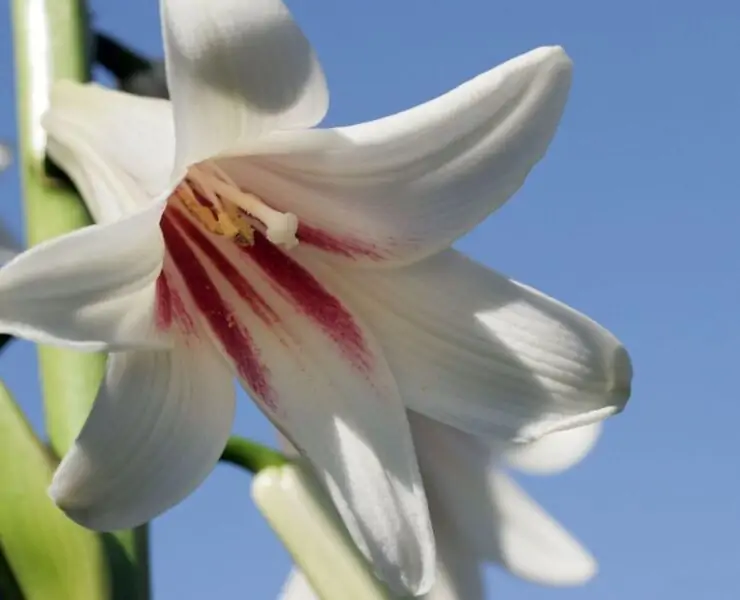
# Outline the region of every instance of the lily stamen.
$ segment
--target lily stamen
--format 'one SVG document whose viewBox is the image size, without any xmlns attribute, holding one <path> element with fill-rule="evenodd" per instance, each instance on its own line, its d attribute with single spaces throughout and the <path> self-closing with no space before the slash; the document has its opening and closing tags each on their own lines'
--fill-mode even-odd
<svg viewBox="0 0 740 600">
<path fill-rule="evenodd" d="M 294 247 L 299 243 L 296 234 L 299 220 L 293 213 L 283 213 L 270 207 L 257 195 L 242 191 L 230 177 L 214 164 L 205 163 L 196 167 L 191 167 L 188 173 L 188 179 L 204 190 L 204 196 L 214 203 L 216 210 L 225 213 L 225 217 L 233 221 L 233 225 L 240 230 L 248 227 L 250 231 L 249 241 L 253 227 L 245 217 L 251 217 L 264 226 L 267 239 L 277 245 L 281 245 L 287 249 Z M 211 199 L 218 199 L 218 204 Z"/>
<path fill-rule="evenodd" d="M 200 201 L 197 195 L 201 190 L 194 190 L 190 182 L 185 181 L 179 185 L 173 194 L 201 224 L 210 232 L 214 234 L 231 238 L 235 238 L 244 232 L 234 223 L 232 218 L 227 214 L 217 205 L 209 206 Z M 204 195 L 202 198 L 211 203 L 211 199 Z M 249 238 L 251 241 L 251 229 Z"/>
</svg>

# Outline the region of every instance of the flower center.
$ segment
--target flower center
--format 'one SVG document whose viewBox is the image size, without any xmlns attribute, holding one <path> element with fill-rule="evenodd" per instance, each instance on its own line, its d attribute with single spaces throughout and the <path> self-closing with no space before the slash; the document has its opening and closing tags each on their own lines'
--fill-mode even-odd
<svg viewBox="0 0 740 600">
<path fill-rule="evenodd" d="M 189 168 L 188 173 L 173 194 L 199 223 L 211 233 L 229 238 L 242 245 L 249 245 L 253 243 L 255 230 L 262 231 L 270 242 L 288 249 L 299 244 L 296 235 L 298 220 L 294 214 L 280 212 L 270 207 L 258 196 L 241 190 L 225 172 L 213 163 L 207 162 Z"/>
</svg>

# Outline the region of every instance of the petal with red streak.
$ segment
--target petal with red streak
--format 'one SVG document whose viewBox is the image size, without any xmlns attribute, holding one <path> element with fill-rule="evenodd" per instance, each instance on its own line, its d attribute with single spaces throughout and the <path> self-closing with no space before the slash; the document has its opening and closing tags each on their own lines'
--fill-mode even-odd
<svg viewBox="0 0 740 600">
<path fill-rule="evenodd" d="M 393 377 L 374 338 L 336 296 L 300 265 L 257 234 L 254 246 L 240 247 L 230 240 L 204 233 L 186 213 L 171 208 L 162 224 L 171 258 L 185 278 L 188 294 L 199 310 L 215 342 L 258 404 L 312 463 L 325 484 L 357 545 L 370 559 L 381 577 L 399 592 L 423 593 L 431 584 L 434 571 L 434 545 L 425 499 L 405 413 Z"/>
</svg>

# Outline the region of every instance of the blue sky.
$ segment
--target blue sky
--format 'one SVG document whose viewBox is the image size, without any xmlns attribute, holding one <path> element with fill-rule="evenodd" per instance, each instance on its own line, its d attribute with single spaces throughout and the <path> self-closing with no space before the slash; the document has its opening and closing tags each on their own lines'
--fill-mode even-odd
<svg viewBox="0 0 740 600">
<path fill-rule="evenodd" d="M 567 111 L 552 149 L 517 196 L 458 245 L 483 262 L 575 306 L 614 330 L 632 353 L 636 374 L 633 398 L 625 413 L 611 421 L 599 446 L 583 464 L 559 477 L 525 480 L 526 488 L 594 552 L 601 564 L 599 577 L 582 589 L 553 590 L 522 583 L 495 569 L 489 574 L 491 597 L 512 600 L 632 600 L 737 599 L 740 595 L 740 479 L 738 475 L 740 284 L 737 267 L 740 254 L 740 76 L 740 6 L 727 0 L 661 2 L 641 0 L 604 3 L 495 0 L 353 0 L 288 1 L 320 56 L 332 89 L 332 107 L 326 124 L 348 124 L 395 112 L 435 96 L 510 57 L 539 45 L 562 44 L 575 61 L 574 83 Z M 288 557 L 251 504 L 248 475 L 221 465 L 194 495 L 153 523 L 154 596 L 160 600 L 199 598 L 274 598 L 290 565 Z M 156 0 L 98 1 L 92 3 L 99 26 L 149 53 L 160 54 Z M 32 346 L 20 342 L 1 358 L 0 372 L 37 426 L 42 419 Z M 0 11 L 0 138 L 15 139 L 9 14 Z M 0 216 L 20 232 L 18 179 L 15 172 L 0 177 Z M 270 426 L 243 395 L 236 426 L 239 433 L 271 442 Z"/>
</svg>

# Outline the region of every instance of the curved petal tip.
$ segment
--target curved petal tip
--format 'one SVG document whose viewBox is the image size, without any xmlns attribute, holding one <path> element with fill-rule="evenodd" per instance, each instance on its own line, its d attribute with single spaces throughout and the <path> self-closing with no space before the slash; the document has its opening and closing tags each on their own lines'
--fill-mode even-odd
<svg viewBox="0 0 740 600">
<path fill-rule="evenodd" d="M 631 387 L 633 375 L 632 361 L 628 352 L 623 346 L 618 345 L 614 350 L 611 360 L 611 375 L 608 388 L 620 401 L 618 405 L 620 410 L 624 407 L 631 394 Z"/>
<path fill-rule="evenodd" d="M 551 93 L 551 88 L 555 86 L 563 86 L 563 91 L 567 93 L 571 82 L 573 62 L 562 46 L 543 46 L 530 51 L 509 60 L 501 66 L 502 75 L 518 71 L 523 73 L 528 72 L 531 76 L 532 85 L 539 81 L 542 93 Z"/>
<path fill-rule="evenodd" d="M 603 426 L 603 422 L 597 422 L 590 425 L 550 434 L 534 442 L 527 444 L 514 445 L 506 454 L 506 459 L 509 465 L 526 473 L 541 475 L 556 474 L 562 472 L 575 465 L 585 458 L 594 447 L 600 436 Z"/>
</svg>

